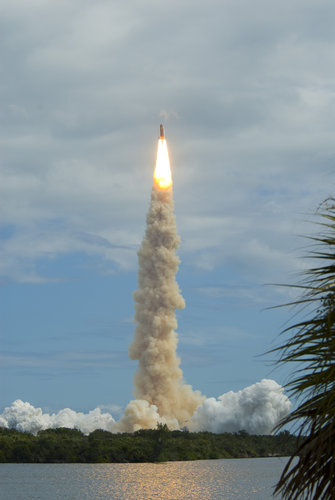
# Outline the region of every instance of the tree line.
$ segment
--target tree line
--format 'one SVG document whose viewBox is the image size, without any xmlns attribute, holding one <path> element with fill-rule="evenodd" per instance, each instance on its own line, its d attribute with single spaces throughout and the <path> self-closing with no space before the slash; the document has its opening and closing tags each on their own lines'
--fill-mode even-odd
<svg viewBox="0 0 335 500">
<path fill-rule="evenodd" d="M 298 444 L 297 437 L 284 430 L 276 435 L 250 435 L 246 432 L 215 434 L 208 432 L 193 433 L 186 431 L 171 431 L 164 425 L 159 425 L 157 429 L 149 430 L 140 430 L 134 433 L 113 434 L 102 430 L 97 430 L 88 435 L 74 429 L 61 428 L 44 430 L 35 435 L 10 429 L 0 429 L 0 463 L 114 463 L 180 461 L 208 459 L 265 457 L 274 456 L 287 456 L 295 453 Z"/>
</svg>

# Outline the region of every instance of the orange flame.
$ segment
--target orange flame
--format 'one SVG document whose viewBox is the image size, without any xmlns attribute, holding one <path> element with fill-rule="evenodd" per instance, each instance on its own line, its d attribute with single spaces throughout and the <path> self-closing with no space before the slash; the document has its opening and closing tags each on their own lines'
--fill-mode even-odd
<svg viewBox="0 0 335 500">
<path fill-rule="evenodd" d="M 163 137 L 161 137 L 158 142 L 158 147 L 157 154 L 156 165 L 154 173 L 154 181 L 157 186 L 161 189 L 165 189 L 169 188 L 172 184 L 172 178 L 169 157 L 167 147 L 166 139 Z"/>
</svg>

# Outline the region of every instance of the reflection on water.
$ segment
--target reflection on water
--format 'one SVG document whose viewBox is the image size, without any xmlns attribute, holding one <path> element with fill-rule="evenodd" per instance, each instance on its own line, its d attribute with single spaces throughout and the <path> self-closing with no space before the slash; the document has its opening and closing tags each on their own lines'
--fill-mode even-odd
<svg viewBox="0 0 335 500">
<path fill-rule="evenodd" d="M 212 460 L 189 462 L 173 462 L 158 464 L 32 464 L 0 464 L 0 500 L 53 500 L 114 499 L 145 500 L 156 499 L 173 500 L 186 499 L 203 500 L 211 499 L 244 500 L 248 499 L 267 500 L 272 498 L 272 488 L 278 479 L 287 459 L 279 458 L 260 459 Z"/>
</svg>

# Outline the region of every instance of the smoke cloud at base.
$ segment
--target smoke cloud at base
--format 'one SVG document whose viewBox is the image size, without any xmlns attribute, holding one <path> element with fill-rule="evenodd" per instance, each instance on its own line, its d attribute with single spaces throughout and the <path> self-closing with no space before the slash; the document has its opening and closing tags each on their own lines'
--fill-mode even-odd
<svg viewBox="0 0 335 500">
<path fill-rule="evenodd" d="M 199 405 L 190 421 L 183 427 L 195 432 L 202 431 L 209 431 L 214 433 L 233 432 L 244 430 L 252 434 L 271 434 L 274 427 L 288 412 L 290 408 L 290 401 L 283 393 L 283 388 L 273 380 L 263 380 L 235 393 L 231 391 L 217 398 L 209 398 Z M 155 405 L 150 405 L 146 400 L 132 400 L 127 406 L 122 417 L 116 422 L 110 413 L 103 413 L 98 407 L 86 414 L 66 408 L 54 414 L 43 413 L 41 409 L 33 407 L 30 403 L 17 400 L 0 415 L 0 427 L 10 428 L 35 434 L 42 430 L 53 428 L 63 427 L 81 430 L 84 434 L 88 434 L 99 428 L 113 433 L 120 432 L 133 432 L 142 428 L 147 429 L 155 429 L 158 423 L 167 424 L 171 430 L 176 430 L 181 428 L 176 419 L 170 419 L 160 416 Z"/>
<path fill-rule="evenodd" d="M 110 430 L 112 425 L 115 421 L 111 415 L 107 413 L 101 413 L 101 409 L 97 408 L 86 414 L 72 410 L 68 408 L 61 410 L 57 413 L 50 414 L 42 412 L 41 408 L 36 408 L 29 403 L 17 399 L 11 406 L 6 408 L 0 417 L 0 425 L 7 428 L 14 429 L 24 432 L 29 432 L 35 434 L 42 430 L 63 427 L 77 429 L 81 430 L 83 433 L 88 434 L 92 432 L 96 429 Z"/>
<path fill-rule="evenodd" d="M 243 429 L 251 434 L 270 434 L 274 427 L 288 414 L 291 404 L 288 398 L 283 394 L 284 389 L 273 380 L 263 379 L 263 380 L 235 393 L 231 391 L 221 396 L 217 400 L 213 398 L 206 399 L 202 405 L 198 407 L 194 415 L 190 426 L 193 431 L 209 431 L 214 433 L 231 432 L 236 432 Z"/>
</svg>

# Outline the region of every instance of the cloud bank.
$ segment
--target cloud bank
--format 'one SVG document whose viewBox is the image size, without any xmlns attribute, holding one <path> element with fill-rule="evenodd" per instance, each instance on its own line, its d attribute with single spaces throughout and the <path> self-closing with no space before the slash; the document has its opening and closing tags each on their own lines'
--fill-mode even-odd
<svg viewBox="0 0 335 500">
<path fill-rule="evenodd" d="M 184 240 L 182 252 L 195 267 L 214 268 L 221 264 L 245 268 L 254 278 L 271 270 L 280 277 L 294 260 L 287 250 L 295 245 L 293 236 L 300 228 L 292 215 L 312 210 L 331 193 L 334 151 L 332 128 L 335 116 L 333 93 L 334 65 L 334 30 L 330 21 L 335 15 L 334 4 L 329 1 L 283 1 L 270 8 L 267 0 L 226 2 L 212 0 L 196 7 L 192 1 L 161 3 L 129 1 L 125 4 L 104 1 L 80 2 L 16 0 L 2 5 L 4 41 L 0 48 L 3 65 L 3 107 L 0 118 L 3 122 L 0 225 L 6 229 L 1 254 L 0 276 L 14 282 L 45 282 L 49 274 L 40 270 L 38 264 L 78 252 L 106 260 L 108 269 L 135 269 L 135 258 L 112 246 L 137 245 L 141 234 L 140 215 L 145 204 L 147 167 L 152 159 L 149 141 L 161 115 L 167 121 L 167 131 L 174 147 L 181 228 Z M 97 238 L 103 238 L 107 244 L 100 245 Z M 198 203 L 191 203 L 194 192 Z M 89 242 L 85 234 L 94 236 Z"/>
</svg>

